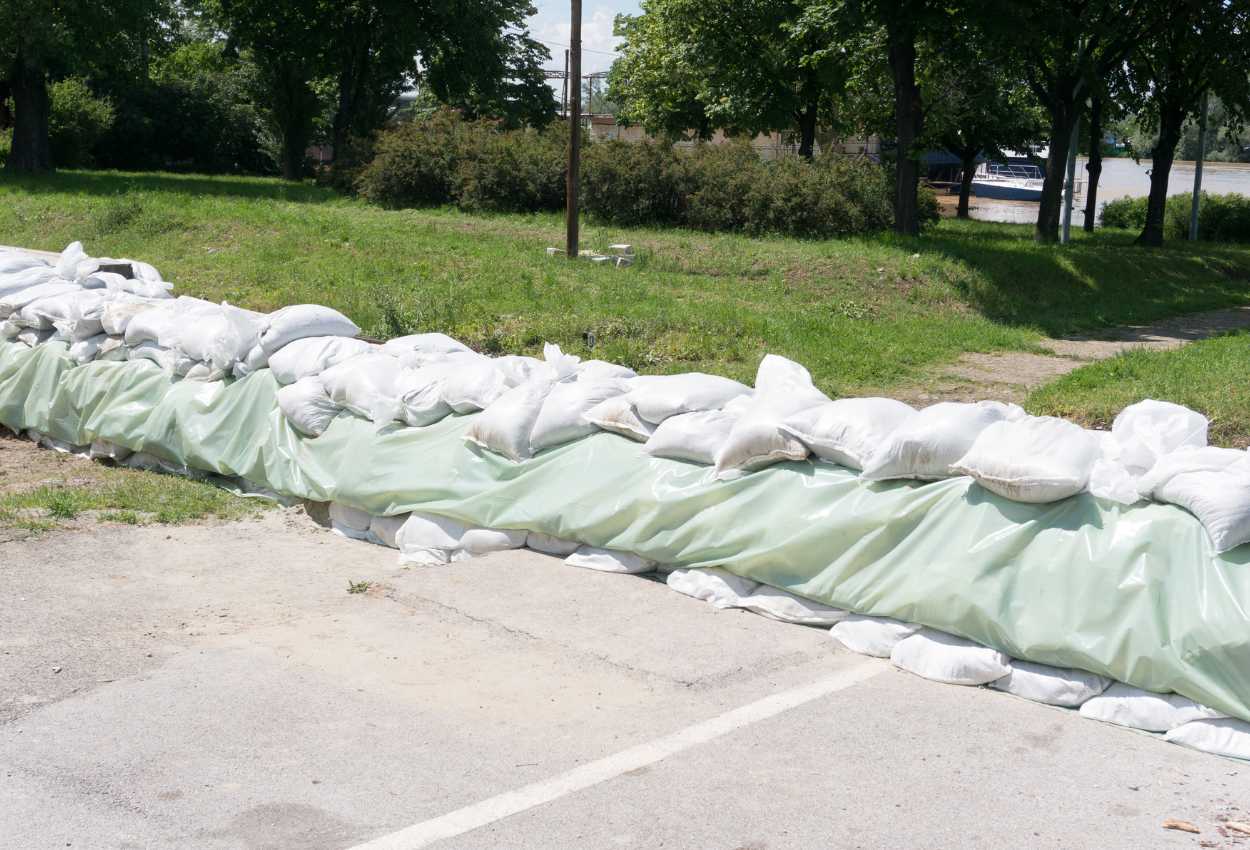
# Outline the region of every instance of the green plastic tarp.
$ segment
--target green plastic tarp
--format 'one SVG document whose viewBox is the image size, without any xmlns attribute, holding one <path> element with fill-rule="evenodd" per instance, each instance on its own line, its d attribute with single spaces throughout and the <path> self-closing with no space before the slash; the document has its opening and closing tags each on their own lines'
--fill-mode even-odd
<svg viewBox="0 0 1250 850">
<path fill-rule="evenodd" d="M 1126 507 L 1084 495 L 1040 507 L 1002 500 L 962 477 L 936 482 L 865 483 L 840 466 L 807 462 L 783 464 L 727 482 L 714 481 L 709 467 L 648 457 L 634 441 L 602 432 L 517 464 L 471 446 L 461 438 L 472 417 L 454 416 L 426 428 L 383 428 L 344 413 L 317 440 L 303 437 L 289 427 L 276 405 L 277 384 L 268 370 L 228 383 L 178 382 L 147 361 L 73 365 L 61 343 L 34 348 L 0 342 L 0 423 L 83 445 L 100 438 L 188 467 L 242 478 L 296 498 L 341 502 L 382 516 L 422 509 L 480 526 L 532 530 L 641 555 L 680 568 L 715 566 L 831 606 L 923 624 L 988 645 L 1017 658 L 1093 672 L 1150 690 L 1177 693 L 1250 721 L 1250 545 L 1217 556 L 1201 523 L 1181 508 L 1152 502 Z"/>
</svg>

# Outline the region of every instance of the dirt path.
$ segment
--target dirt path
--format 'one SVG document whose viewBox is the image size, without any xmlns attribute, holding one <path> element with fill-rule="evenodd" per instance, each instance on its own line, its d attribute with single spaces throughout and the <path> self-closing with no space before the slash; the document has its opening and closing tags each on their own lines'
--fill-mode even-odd
<svg viewBox="0 0 1250 850">
<path fill-rule="evenodd" d="M 1043 340 L 1042 346 L 1049 354 L 1019 352 L 967 353 L 926 381 L 890 390 L 890 395 L 914 403 L 925 404 L 940 401 L 969 401 L 988 399 L 1021 402 L 1036 388 L 1084 365 L 1134 349 L 1167 350 L 1233 330 L 1250 327 L 1250 307 L 1239 307 L 1178 316 L 1143 326 L 1128 326 L 1095 334 Z"/>
</svg>

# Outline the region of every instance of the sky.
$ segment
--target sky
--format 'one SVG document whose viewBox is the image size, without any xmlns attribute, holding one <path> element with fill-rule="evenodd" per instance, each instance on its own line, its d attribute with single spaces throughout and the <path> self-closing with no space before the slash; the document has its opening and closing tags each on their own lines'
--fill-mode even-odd
<svg viewBox="0 0 1250 850">
<path fill-rule="evenodd" d="M 583 47 L 582 68 L 583 74 L 608 70 L 613 60 L 613 51 L 617 43 L 612 34 L 615 16 L 619 13 L 636 14 L 639 10 L 638 0 L 583 0 L 582 27 L 582 41 Z M 529 20 L 532 36 L 546 45 L 553 57 L 546 67 L 563 71 L 564 51 L 569 43 L 570 21 L 570 0 L 533 0 L 537 11 Z"/>
</svg>

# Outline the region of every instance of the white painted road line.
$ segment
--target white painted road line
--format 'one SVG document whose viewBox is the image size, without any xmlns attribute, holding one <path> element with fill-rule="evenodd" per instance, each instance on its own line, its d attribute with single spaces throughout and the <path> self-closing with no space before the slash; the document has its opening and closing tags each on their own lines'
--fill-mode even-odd
<svg viewBox="0 0 1250 850">
<path fill-rule="evenodd" d="M 816 682 L 777 693 L 665 736 L 575 768 L 554 777 L 519 788 L 355 846 L 349 850 L 417 850 L 438 841 L 460 835 L 663 760 L 668 757 L 869 679 L 890 666 L 878 659 L 857 659 L 855 665 Z"/>
</svg>

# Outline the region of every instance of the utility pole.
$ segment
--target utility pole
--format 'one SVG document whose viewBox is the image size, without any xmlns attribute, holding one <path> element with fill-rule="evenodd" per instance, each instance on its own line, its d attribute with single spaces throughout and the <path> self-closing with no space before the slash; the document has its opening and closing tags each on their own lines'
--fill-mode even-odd
<svg viewBox="0 0 1250 850">
<path fill-rule="evenodd" d="M 1189 241 L 1197 241 L 1199 232 L 1199 218 L 1204 157 L 1206 141 L 1209 95 L 1209 91 L 1203 94 L 1200 110 L 1198 145 L 1198 151 L 1196 160 L 1189 232 Z"/>
<path fill-rule="evenodd" d="M 571 0 L 571 20 L 568 80 L 572 81 L 569 91 L 571 96 L 568 115 L 570 122 L 568 164 L 566 179 L 566 255 L 571 260 L 576 260 L 579 254 L 579 207 L 578 202 L 580 159 L 581 115 L 581 36 L 582 0 Z"/>
<path fill-rule="evenodd" d="M 1062 222 L 1061 244 L 1068 244 L 1070 240 L 1070 233 L 1073 205 L 1077 150 L 1079 141 L 1080 118 L 1079 113 L 1073 125 L 1066 167 L 1066 184 Z"/>
<path fill-rule="evenodd" d="M 564 50 L 564 73 L 562 87 L 562 94 L 561 103 L 562 111 L 567 118 L 568 110 L 568 93 L 569 71 L 569 49 Z"/>
</svg>

